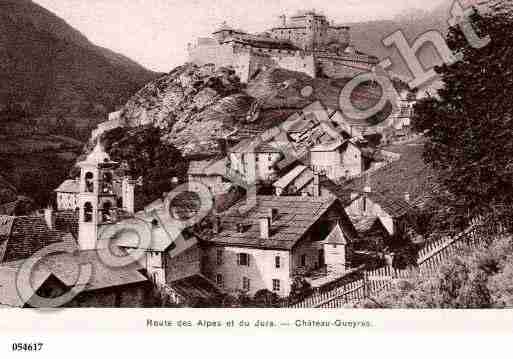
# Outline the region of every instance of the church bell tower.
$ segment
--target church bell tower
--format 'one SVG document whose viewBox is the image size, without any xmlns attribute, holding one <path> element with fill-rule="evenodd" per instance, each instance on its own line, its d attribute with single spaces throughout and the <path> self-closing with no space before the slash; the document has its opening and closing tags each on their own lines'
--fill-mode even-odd
<svg viewBox="0 0 513 359">
<path fill-rule="evenodd" d="M 105 223 L 114 222 L 116 213 L 117 197 L 114 190 L 114 171 L 117 166 L 116 162 L 111 161 L 109 157 L 99 142 L 92 152 L 87 156 L 86 160 L 78 164 L 81 171 L 80 179 L 79 208 L 79 227 L 78 242 L 80 250 L 93 250 L 97 248 L 98 232 L 98 227 Z"/>
</svg>

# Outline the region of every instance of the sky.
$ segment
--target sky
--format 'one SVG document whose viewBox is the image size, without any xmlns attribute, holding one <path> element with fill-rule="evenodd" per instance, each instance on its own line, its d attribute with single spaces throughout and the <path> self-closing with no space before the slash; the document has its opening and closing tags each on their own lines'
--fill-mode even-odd
<svg viewBox="0 0 513 359">
<path fill-rule="evenodd" d="M 344 0 L 338 1 L 326 0 L 149 0 L 33 0 L 37 3 L 56 14 L 85 35 L 94 43 L 125 55 L 154 71 L 168 72 L 173 68 L 185 62 L 187 57 L 187 44 L 199 37 L 209 36 L 224 20 L 231 26 L 253 32 L 261 32 L 276 24 L 281 13 L 289 15 L 300 9 L 314 9 L 324 12 L 329 19 L 341 24 L 360 21 L 379 19 L 389 19 L 409 9 L 431 9 L 445 0 Z"/>
</svg>

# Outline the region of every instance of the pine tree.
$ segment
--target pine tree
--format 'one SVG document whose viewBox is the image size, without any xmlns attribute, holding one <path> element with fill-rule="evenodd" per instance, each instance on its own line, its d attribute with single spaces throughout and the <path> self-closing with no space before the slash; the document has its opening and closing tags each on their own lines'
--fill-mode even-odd
<svg viewBox="0 0 513 359">
<path fill-rule="evenodd" d="M 460 28 L 451 28 L 447 37 L 447 43 L 453 52 L 463 54 L 463 59 L 455 64 L 439 66 L 436 70 L 446 86 L 440 90 L 437 98 L 432 97 L 419 103 L 416 107 L 416 116 L 413 122 L 419 131 L 426 131 L 427 142 L 424 155 L 426 162 L 430 163 L 440 172 L 440 182 L 448 193 L 446 199 L 453 221 L 469 220 L 477 215 L 494 213 L 507 216 L 513 206 L 513 112 L 512 106 L 513 88 L 513 8 L 511 0 L 495 2 L 488 11 L 479 13 L 475 11 L 470 20 L 479 37 L 490 36 L 491 42 L 485 47 L 478 49 L 471 47 Z"/>
</svg>

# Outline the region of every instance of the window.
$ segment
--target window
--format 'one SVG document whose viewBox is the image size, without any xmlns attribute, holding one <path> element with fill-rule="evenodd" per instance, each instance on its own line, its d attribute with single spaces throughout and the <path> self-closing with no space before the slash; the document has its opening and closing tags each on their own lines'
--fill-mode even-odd
<svg viewBox="0 0 513 359">
<path fill-rule="evenodd" d="M 93 207 L 91 203 L 90 202 L 86 202 L 84 206 L 84 222 L 88 223 L 93 221 Z"/>
<path fill-rule="evenodd" d="M 275 258 L 275 268 L 281 268 L 281 257 L 277 256 Z"/>
<path fill-rule="evenodd" d="M 335 249 L 338 247 L 336 246 L 338 245 L 334 244 L 331 246 Z"/>
<path fill-rule="evenodd" d="M 103 206 L 102 213 L 102 222 L 108 222 L 112 220 L 111 214 L 112 204 L 109 202 L 105 202 Z"/>
<path fill-rule="evenodd" d="M 250 291 L 250 279 L 246 277 L 243 277 L 243 284 L 242 282 L 243 286 L 243 291 L 248 292 Z"/>
<path fill-rule="evenodd" d="M 217 274 L 216 277 L 216 283 L 218 287 L 223 288 L 224 286 L 224 279 L 222 274 Z"/>
<path fill-rule="evenodd" d="M 94 183 L 93 178 L 94 180 L 94 174 L 91 172 L 87 172 L 85 176 L 85 191 L 88 192 L 94 192 Z"/>
<path fill-rule="evenodd" d="M 306 255 L 301 255 L 300 260 L 300 266 L 302 267 L 306 267 L 306 257 L 307 259 Z"/>
<path fill-rule="evenodd" d="M 273 291 L 275 292 L 279 292 L 280 290 L 280 280 L 276 279 L 273 279 Z"/>
<path fill-rule="evenodd" d="M 216 256 L 216 261 L 217 265 L 222 265 L 223 263 L 223 249 L 217 249 Z"/>
<path fill-rule="evenodd" d="M 250 263 L 250 259 L 248 254 L 244 253 L 240 253 L 239 255 L 238 253 L 238 265 L 243 266 L 248 266 L 249 268 Z"/>
</svg>

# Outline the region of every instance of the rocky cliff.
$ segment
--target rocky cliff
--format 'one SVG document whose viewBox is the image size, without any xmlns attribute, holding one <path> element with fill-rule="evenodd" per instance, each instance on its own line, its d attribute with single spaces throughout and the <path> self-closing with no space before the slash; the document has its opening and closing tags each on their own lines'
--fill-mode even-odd
<svg viewBox="0 0 513 359">
<path fill-rule="evenodd" d="M 214 69 L 208 66 L 199 67 L 192 64 L 186 64 L 148 84 L 127 102 L 120 114 L 121 122 L 130 127 L 152 125 L 162 130 L 164 140 L 174 145 L 182 151 L 184 155 L 216 154 L 219 150 L 216 139 L 230 135 L 235 138 L 261 132 L 281 123 L 294 113 L 300 111 L 306 106 L 315 101 L 320 101 L 326 106 L 337 108 L 340 90 L 348 80 L 314 79 L 305 74 L 276 68 L 270 69 L 261 73 L 247 84 L 242 84 L 233 71 L 226 68 Z M 379 96 L 379 90 L 363 89 L 356 100 L 366 102 Z"/>
</svg>

